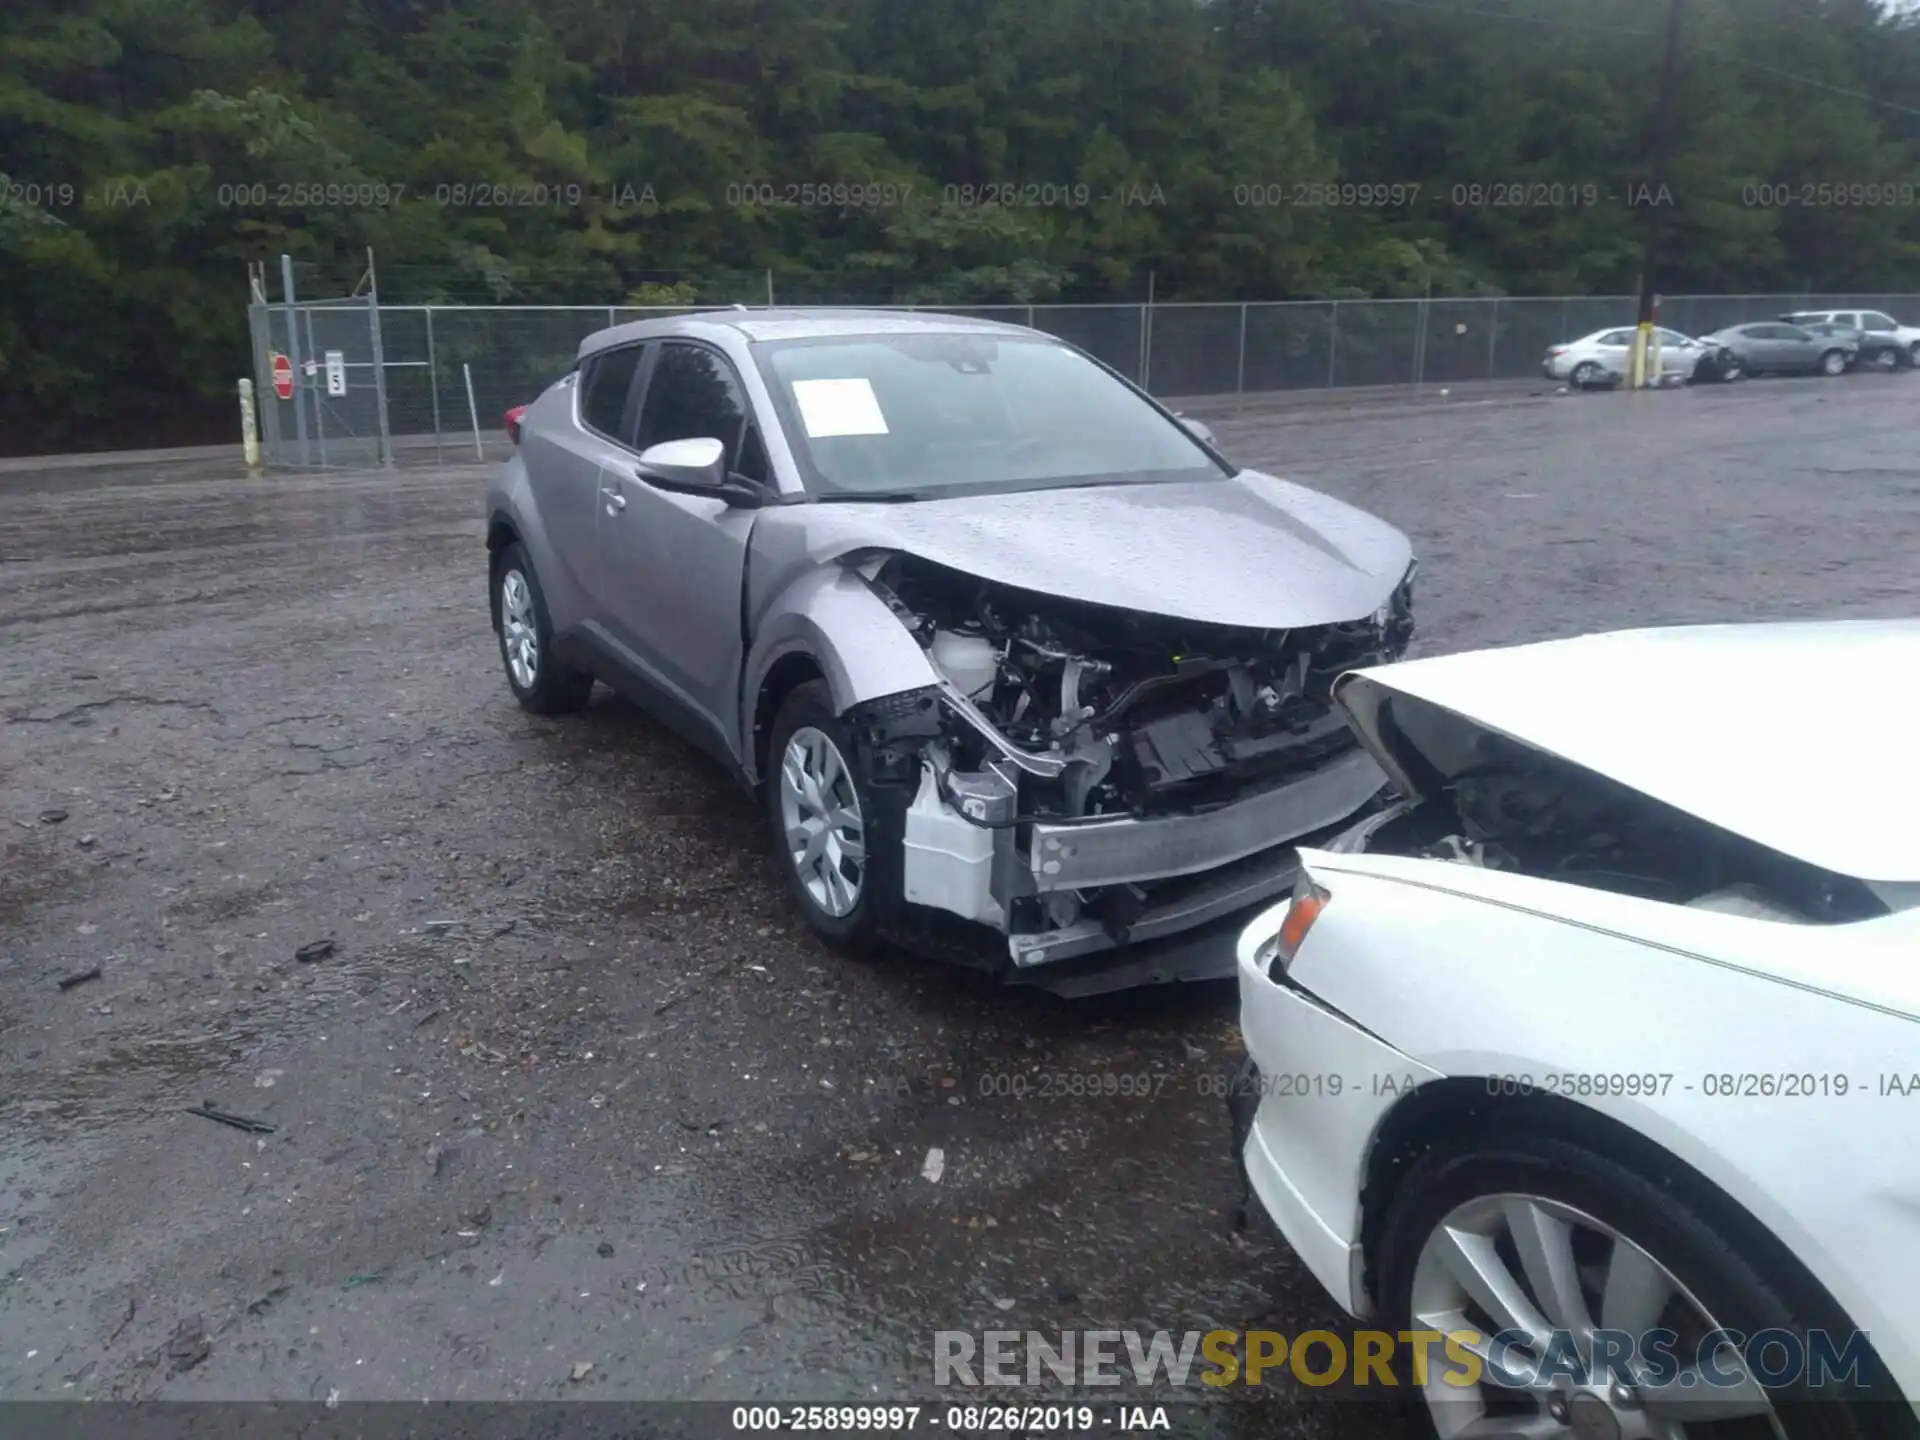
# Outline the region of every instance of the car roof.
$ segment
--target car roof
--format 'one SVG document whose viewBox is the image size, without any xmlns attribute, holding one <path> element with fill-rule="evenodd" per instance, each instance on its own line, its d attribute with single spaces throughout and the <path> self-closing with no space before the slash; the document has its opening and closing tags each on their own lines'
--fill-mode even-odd
<svg viewBox="0 0 1920 1440">
<path fill-rule="evenodd" d="M 643 340 L 675 337 L 713 340 L 730 331 L 753 343 L 839 336 L 958 334 L 974 333 L 1053 339 L 1029 327 L 933 311 L 814 307 L 748 309 L 735 307 L 653 317 L 602 329 L 583 339 L 577 353 L 580 360 L 607 348 Z"/>
</svg>

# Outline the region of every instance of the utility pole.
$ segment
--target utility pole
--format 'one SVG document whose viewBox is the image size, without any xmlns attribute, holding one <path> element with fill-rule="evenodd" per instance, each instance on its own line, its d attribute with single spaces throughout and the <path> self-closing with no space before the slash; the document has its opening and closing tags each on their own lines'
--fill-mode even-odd
<svg viewBox="0 0 1920 1440">
<path fill-rule="evenodd" d="M 1632 361 L 1632 384 L 1637 388 L 1649 383 L 1649 358 L 1657 358 L 1653 332 L 1657 322 L 1658 270 L 1669 204 L 1663 198 L 1672 152 L 1673 110 L 1678 80 L 1681 26 L 1685 0 L 1669 0 L 1665 47 L 1649 149 L 1649 180 L 1646 198 L 1650 204 L 1640 282 L 1637 330 Z"/>
</svg>

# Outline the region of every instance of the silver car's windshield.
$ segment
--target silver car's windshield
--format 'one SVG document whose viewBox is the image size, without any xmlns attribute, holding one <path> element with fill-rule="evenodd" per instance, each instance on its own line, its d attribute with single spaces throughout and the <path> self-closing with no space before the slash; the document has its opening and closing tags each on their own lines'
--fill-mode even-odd
<svg viewBox="0 0 1920 1440">
<path fill-rule="evenodd" d="M 1167 418 L 1115 377 L 1071 348 L 1040 338 L 957 332 L 901 335 L 861 335 L 762 343 L 753 348 L 809 491 L 818 499 L 918 499 L 1099 484 L 1220 479 L 1229 474 L 1181 425 Z"/>
</svg>

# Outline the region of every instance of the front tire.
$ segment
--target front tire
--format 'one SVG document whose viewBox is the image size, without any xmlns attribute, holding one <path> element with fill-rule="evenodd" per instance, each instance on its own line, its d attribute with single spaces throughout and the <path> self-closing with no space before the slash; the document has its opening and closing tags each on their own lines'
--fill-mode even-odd
<svg viewBox="0 0 1920 1440">
<path fill-rule="evenodd" d="M 1480 1435 L 1678 1434 L 1680 1426 L 1713 1418 L 1732 1423 L 1725 1433 L 1771 1437 L 1775 1417 L 1790 1440 L 1889 1434 L 1896 1410 L 1879 1394 L 1843 1400 L 1796 1380 L 1774 1389 L 1763 1386 L 1736 1352 L 1707 1350 L 1701 1343 L 1722 1326 L 1752 1336 L 1769 1329 L 1793 1334 L 1805 1356 L 1809 1330 L 1824 1329 L 1841 1344 L 1852 1330 L 1776 1257 L 1760 1253 L 1745 1224 L 1731 1224 L 1715 1198 L 1623 1165 L 1573 1136 L 1542 1128 L 1487 1125 L 1422 1154 L 1406 1170 L 1391 1200 L 1377 1251 L 1381 1305 L 1392 1330 L 1474 1331 L 1490 1338 L 1506 1330 L 1670 1332 L 1663 1376 L 1627 1360 L 1631 1383 L 1539 1384 L 1539 1351 L 1477 1344 L 1484 1367 L 1479 1384 L 1461 1386 L 1455 1358 L 1434 1346 L 1421 1394 L 1436 1432 L 1445 1440 Z M 1497 1361 L 1514 1384 L 1495 1383 Z M 1705 1353 L 1717 1376 L 1695 1363 Z"/>
<path fill-rule="evenodd" d="M 549 715 L 576 713 L 588 705 L 595 677 L 565 667 L 555 654 L 551 624 L 543 593 L 525 550 L 517 541 L 501 551 L 492 569 L 497 638 L 508 683 L 520 705 L 532 714 Z"/>
<path fill-rule="evenodd" d="M 860 950 L 879 942 L 882 923 L 896 911 L 901 882 L 899 841 L 887 819 L 892 811 L 861 775 L 849 729 L 834 712 L 825 682 L 810 681 L 797 686 L 781 704 L 770 734 L 765 782 L 766 814 L 788 887 L 808 927 L 831 944 Z"/>
</svg>

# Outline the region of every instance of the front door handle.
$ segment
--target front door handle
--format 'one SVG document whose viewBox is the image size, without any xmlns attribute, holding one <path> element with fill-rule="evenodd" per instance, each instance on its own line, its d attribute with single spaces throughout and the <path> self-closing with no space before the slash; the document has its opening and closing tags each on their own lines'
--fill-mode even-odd
<svg viewBox="0 0 1920 1440">
<path fill-rule="evenodd" d="M 601 492 L 607 501 L 608 514 L 614 514 L 625 509 L 628 501 L 618 488 L 603 488 Z"/>
</svg>

